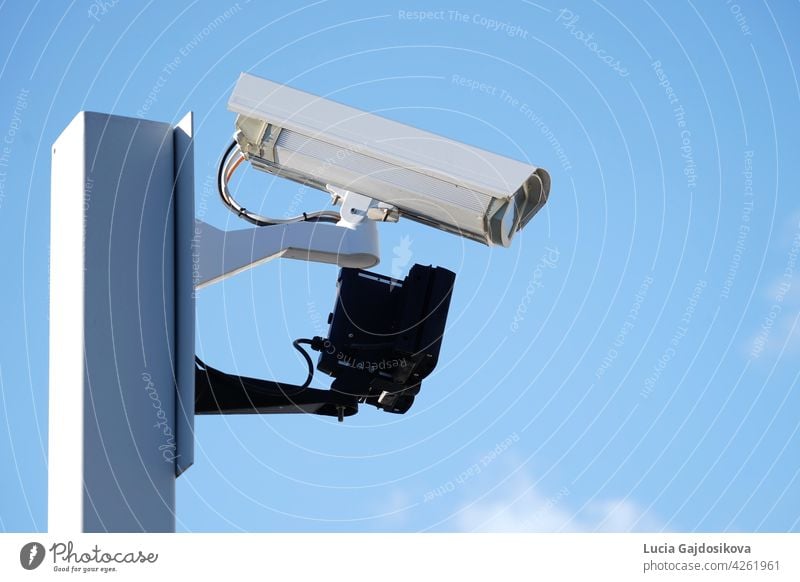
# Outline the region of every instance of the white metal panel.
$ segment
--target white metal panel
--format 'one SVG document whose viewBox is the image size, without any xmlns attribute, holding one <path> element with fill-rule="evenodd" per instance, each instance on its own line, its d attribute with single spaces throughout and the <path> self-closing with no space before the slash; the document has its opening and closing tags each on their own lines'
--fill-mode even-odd
<svg viewBox="0 0 800 582">
<path fill-rule="evenodd" d="M 83 406 L 84 367 L 83 363 L 84 281 L 83 242 L 84 205 L 88 203 L 85 192 L 84 114 L 79 114 L 67 127 L 53 146 L 51 176 L 49 349 L 49 384 L 48 485 L 48 531 L 52 534 L 74 533 L 82 530 L 83 464 L 82 438 L 84 421 Z"/>
<path fill-rule="evenodd" d="M 175 391 L 173 362 L 174 346 L 174 225 L 172 195 L 174 177 L 173 128 L 168 124 L 87 112 L 79 114 L 54 144 L 51 201 L 51 266 L 49 530 L 62 534 L 89 531 L 174 531 L 175 518 Z"/>
</svg>

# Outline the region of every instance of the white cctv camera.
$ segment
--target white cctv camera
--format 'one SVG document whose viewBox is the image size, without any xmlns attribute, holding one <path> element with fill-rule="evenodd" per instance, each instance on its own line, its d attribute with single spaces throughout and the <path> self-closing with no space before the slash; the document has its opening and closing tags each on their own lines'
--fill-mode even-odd
<svg viewBox="0 0 800 582">
<path fill-rule="evenodd" d="M 237 114 L 235 141 L 226 154 L 226 159 L 237 147 L 241 155 L 231 157 L 220 166 L 220 188 L 226 203 L 241 216 L 259 224 L 274 224 L 287 221 L 265 219 L 242 208 L 227 194 L 227 180 L 242 160 L 248 160 L 255 168 L 329 192 L 342 207 L 342 212 L 317 212 L 290 220 L 321 220 L 353 227 L 363 220 L 396 220 L 402 216 L 490 245 L 509 246 L 512 238 L 546 202 L 550 187 L 550 175 L 543 169 L 464 144 L 248 74 L 241 74 L 227 107 Z"/>
</svg>

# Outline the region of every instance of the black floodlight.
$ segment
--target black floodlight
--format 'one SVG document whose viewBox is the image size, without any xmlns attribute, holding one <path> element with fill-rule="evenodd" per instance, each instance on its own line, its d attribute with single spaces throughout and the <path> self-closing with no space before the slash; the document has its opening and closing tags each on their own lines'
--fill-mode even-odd
<svg viewBox="0 0 800 582">
<path fill-rule="evenodd" d="M 444 268 L 414 265 L 405 279 L 399 280 L 359 269 L 340 269 L 336 305 L 331 315 L 328 338 L 314 338 L 312 348 L 321 352 L 316 369 L 336 378 L 331 388 L 336 392 L 356 397 L 359 402 L 370 404 L 389 412 L 404 413 L 409 409 L 420 389 L 422 380 L 432 372 L 437 363 L 456 274 Z"/>
</svg>

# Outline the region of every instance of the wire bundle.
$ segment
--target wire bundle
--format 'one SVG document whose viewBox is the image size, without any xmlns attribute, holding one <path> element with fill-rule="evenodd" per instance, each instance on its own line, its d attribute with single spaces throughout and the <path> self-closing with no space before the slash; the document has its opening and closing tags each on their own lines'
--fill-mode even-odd
<svg viewBox="0 0 800 582">
<path fill-rule="evenodd" d="M 314 222 L 326 222 L 335 223 L 340 220 L 340 213 L 332 211 L 320 211 L 312 213 L 308 213 L 285 219 L 277 219 L 260 215 L 249 211 L 235 200 L 228 189 L 228 183 L 233 174 L 245 159 L 245 157 L 235 139 L 228 147 L 223 155 L 218 168 L 217 180 L 219 193 L 223 204 L 239 217 L 257 226 L 271 226 L 305 221 Z"/>
</svg>

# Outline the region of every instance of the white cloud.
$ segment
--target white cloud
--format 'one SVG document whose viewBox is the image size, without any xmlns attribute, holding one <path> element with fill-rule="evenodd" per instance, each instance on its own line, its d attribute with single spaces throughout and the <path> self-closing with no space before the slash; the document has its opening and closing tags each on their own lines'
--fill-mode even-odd
<svg viewBox="0 0 800 582">
<path fill-rule="evenodd" d="M 786 304 L 794 306 L 800 304 L 800 274 L 793 273 L 790 277 L 784 276 L 774 278 L 766 288 L 763 294 L 763 299 L 768 302 L 774 302 L 780 298 L 780 302 Z"/>
<path fill-rule="evenodd" d="M 760 326 L 743 347 L 743 352 L 751 359 L 757 359 L 765 357 L 774 358 L 782 355 L 784 358 L 800 354 L 800 321 L 798 321 L 798 311 L 797 302 L 793 297 L 791 301 L 785 300 L 779 303 L 774 303 L 762 321 Z"/>
<path fill-rule="evenodd" d="M 769 355 L 777 356 L 783 353 L 783 357 L 792 356 L 800 354 L 800 323 L 798 323 L 798 314 L 796 310 L 791 313 L 787 313 L 781 316 L 777 321 L 774 328 L 774 332 L 767 343 L 765 350 Z"/>
<path fill-rule="evenodd" d="M 455 518 L 459 530 L 470 532 L 600 532 L 663 531 L 664 527 L 659 520 L 649 514 L 635 501 L 625 499 L 603 498 L 591 501 L 579 510 L 571 498 L 569 489 L 565 487 L 549 495 L 545 495 L 535 487 L 529 478 L 523 477 L 494 495 L 494 499 L 467 504 L 456 513 Z"/>
</svg>

